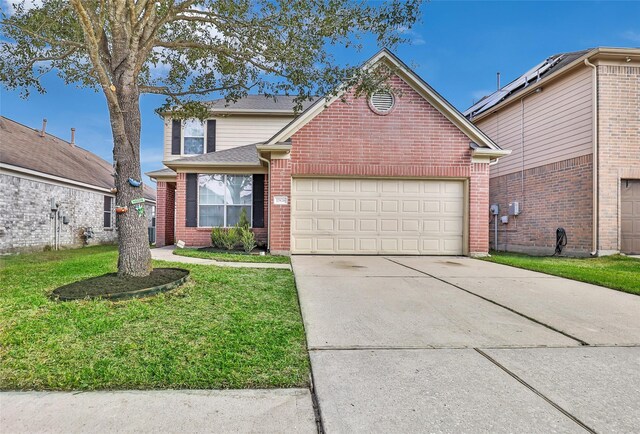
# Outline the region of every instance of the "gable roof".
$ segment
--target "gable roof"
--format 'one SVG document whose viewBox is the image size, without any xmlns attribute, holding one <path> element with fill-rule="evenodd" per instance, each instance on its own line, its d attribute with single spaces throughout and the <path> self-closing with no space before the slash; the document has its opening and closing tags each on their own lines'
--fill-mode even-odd
<svg viewBox="0 0 640 434">
<path fill-rule="evenodd" d="M 368 60 L 361 68 L 367 69 L 371 68 L 382 62 L 386 63 L 399 76 L 450 121 L 480 147 L 500 151 L 500 147 L 467 119 L 443 97 L 430 86 L 395 55 L 385 48 Z M 320 98 L 265 143 L 271 145 L 289 140 L 294 134 L 332 103 L 340 98 L 348 89 L 342 87 L 334 96 L 327 98 Z"/>
<path fill-rule="evenodd" d="M 491 94 L 483 97 L 482 99 L 467 109 L 463 114 L 467 117 L 471 117 L 484 112 L 495 106 L 501 102 L 519 93 L 527 88 L 532 83 L 538 82 L 545 77 L 556 73 L 591 51 L 593 49 L 589 49 L 572 52 L 556 54 L 547 58 L 510 83 Z"/>
<path fill-rule="evenodd" d="M 8 118 L 0 116 L 0 163 L 46 175 L 61 178 L 105 190 L 114 188 L 113 168 L 110 163 L 89 151 L 50 134 L 46 133 L 42 137 L 39 130 L 28 127 Z M 145 185 L 144 197 L 155 201 L 156 195 L 154 189 Z"/>
<path fill-rule="evenodd" d="M 163 162 L 167 167 L 188 166 L 228 165 L 231 166 L 261 166 L 257 151 L 256 144 L 251 144 L 195 156 L 172 160 Z"/>
</svg>

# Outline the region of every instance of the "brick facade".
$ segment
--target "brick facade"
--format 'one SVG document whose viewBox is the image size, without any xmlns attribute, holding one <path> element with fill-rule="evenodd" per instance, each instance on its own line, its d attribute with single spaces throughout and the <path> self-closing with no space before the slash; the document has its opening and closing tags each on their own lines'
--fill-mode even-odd
<svg viewBox="0 0 640 434">
<path fill-rule="evenodd" d="M 174 183 L 161 181 L 157 183 L 157 206 L 156 229 L 156 246 L 161 247 L 174 244 L 174 225 L 175 203 L 175 196 L 176 184 Z"/>
<path fill-rule="evenodd" d="M 620 185 L 622 179 L 640 179 L 640 66 L 623 66 L 601 65 L 598 68 L 598 96 L 599 116 L 598 120 L 599 140 L 598 184 L 599 194 L 598 218 L 599 222 L 598 241 L 598 249 L 606 253 L 620 251 Z"/>
<path fill-rule="evenodd" d="M 509 224 L 498 223 L 498 250 L 503 250 L 541 254 L 553 254 L 555 250 L 556 230 L 559 226 L 566 230 L 568 237 L 565 253 L 585 256 L 592 250 L 592 179 L 592 155 L 587 155 L 518 172 L 492 178 L 490 182 L 490 204 L 498 203 L 500 210 L 500 216 L 507 215 L 509 202 L 519 201 L 523 212 L 518 216 L 509 216 Z M 491 220 L 489 233 L 492 249 L 496 248 L 494 241 L 494 224 Z"/>
<path fill-rule="evenodd" d="M 291 177 L 302 176 L 340 176 L 418 178 L 456 178 L 469 180 L 470 201 L 469 208 L 469 218 L 472 223 L 469 229 L 469 253 L 474 254 L 485 254 L 488 250 L 488 241 L 486 228 L 488 201 L 488 164 L 471 164 L 470 139 L 400 78 L 395 75 L 390 83 L 399 95 L 394 110 L 386 115 L 379 115 L 370 110 L 366 98 L 355 98 L 354 93 L 347 93 L 345 102 L 337 100 L 292 136 L 291 160 L 273 160 L 271 167 L 273 195 L 287 195 L 290 199 Z M 290 208 L 287 204 L 273 207 L 271 226 L 271 247 L 273 251 L 286 252 L 290 250 Z"/>
</svg>

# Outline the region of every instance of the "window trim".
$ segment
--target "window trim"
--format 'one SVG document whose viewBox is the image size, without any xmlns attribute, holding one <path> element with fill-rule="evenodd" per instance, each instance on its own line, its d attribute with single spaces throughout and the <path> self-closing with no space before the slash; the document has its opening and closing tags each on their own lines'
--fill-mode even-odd
<svg viewBox="0 0 640 434">
<path fill-rule="evenodd" d="M 207 125 L 208 119 L 202 121 L 203 131 L 203 152 L 198 154 L 187 154 L 184 152 L 185 126 L 185 122 L 190 121 L 197 120 L 199 119 L 195 119 L 191 118 L 189 119 L 185 119 L 181 121 L 181 133 L 180 156 L 195 156 L 202 155 L 206 154 L 207 142 Z M 193 135 L 188 137 L 194 137 Z"/>
<path fill-rule="evenodd" d="M 114 197 L 112 196 L 104 195 L 103 202 L 103 229 L 109 229 L 109 230 L 113 229 L 114 225 L 113 224 L 114 202 Z M 105 226 L 104 223 L 104 218 L 106 215 L 106 213 L 109 213 L 109 226 Z M 109 200 L 109 210 L 106 209 L 104 201 L 104 200 L 108 198 Z"/>
<path fill-rule="evenodd" d="M 249 207 L 248 215 L 247 216 L 249 220 L 249 228 L 253 229 L 253 196 L 254 192 L 253 187 L 253 174 L 237 174 L 215 173 L 198 173 L 197 184 L 197 199 L 196 214 L 197 224 L 196 228 L 211 229 L 215 227 L 227 228 L 236 227 L 234 226 L 227 226 L 227 207 L 230 206 Z M 226 195 L 226 187 L 225 190 L 224 204 L 210 204 L 210 206 L 223 206 L 223 226 L 200 226 L 200 207 L 202 206 L 200 198 L 200 191 L 199 178 L 204 175 L 205 176 L 212 176 L 219 175 L 223 176 L 225 187 L 227 176 L 246 176 L 251 177 L 252 189 L 251 188 L 250 205 L 235 205 L 226 203 L 227 198 Z"/>
</svg>

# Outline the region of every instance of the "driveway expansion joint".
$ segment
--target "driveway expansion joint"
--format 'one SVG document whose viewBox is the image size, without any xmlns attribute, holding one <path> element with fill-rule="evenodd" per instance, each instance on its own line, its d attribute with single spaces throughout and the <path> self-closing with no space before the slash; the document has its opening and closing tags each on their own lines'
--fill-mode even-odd
<svg viewBox="0 0 640 434">
<path fill-rule="evenodd" d="M 449 285 L 497 306 L 507 310 L 528 320 L 564 336 L 577 342 L 582 346 L 589 346 L 590 344 L 581 339 L 534 318 L 520 312 L 514 309 L 471 291 L 467 289 L 436 276 L 394 260 L 387 257 L 383 258 L 396 264 L 420 273 Z"/>
<path fill-rule="evenodd" d="M 564 415 L 589 433 L 596 434 L 597 432 L 572 414 L 570 413 L 527 382 L 489 355 L 478 348 L 474 348 L 475 351 L 520 383 L 535 394 L 544 400 Z"/>
</svg>

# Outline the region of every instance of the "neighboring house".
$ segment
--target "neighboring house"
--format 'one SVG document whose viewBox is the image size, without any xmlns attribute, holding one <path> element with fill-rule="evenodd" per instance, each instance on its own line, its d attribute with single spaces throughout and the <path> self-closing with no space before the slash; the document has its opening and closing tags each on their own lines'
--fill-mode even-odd
<svg viewBox="0 0 640 434">
<path fill-rule="evenodd" d="M 596 48 L 575 52 L 558 54 L 550 57 L 508 85 L 481 100 L 466 111 L 465 115 L 498 144 L 514 152 L 491 169 L 490 201 L 500 206 L 500 216 L 514 214 L 513 203 L 519 203 L 519 215 L 510 215 L 508 224 L 498 223 L 498 249 L 551 255 L 554 251 L 557 227 L 565 228 L 568 237 L 567 252 L 574 255 L 625 253 L 640 254 L 640 48 Z"/>
<path fill-rule="evenodd" d="M 72 129 L 71 143 L 45 132 L 46 120 L 41 130 L 31 128 L 4 117 L 0 117 L 0 228 L 0 252 L 15 252 L 48 248 L 79 246 L 85 244 L 85 235 L 90 235 L 86 244 L 109 243 L 117 241 L 116 220 L 114 209 L 114 194 L 110 191 L 114 186 L 113 169 L 111 164 L 92 153 L 75 145 Z M 144 185 L 145 213 L 150 225 L 155 214 L 155 190 Z"/>
<path fill-rule="evenodd" d="M 213 103 L 210 121 L 205 124 L 172 120 L 168 114 L 165 123 L 165 169 L 147 174 L 158 181 L 158 245 L 171 244 L 181 239 L 191 246 L 209 246 L 211 227 L 234 225 L 243 206 L 248 212 L 255 232 L 275 254 L 420 254 L 485 255 L 488 251 L 488 199 L 489 163 L 509 152 L 502 150 L 389 51 L 383 50 L 366 63 L 364 67 L 386 67 L 393 71 L 390 81 L 394 93 L 378 92 L 370 98 L 356 98 L 350 88 L 333 97 L 319 99 L 295 118 L 291 108 L 291 99 L 280 98 L 275 102 L 259 96 L 252 96 L 235 104 Z"/>
</svg>

